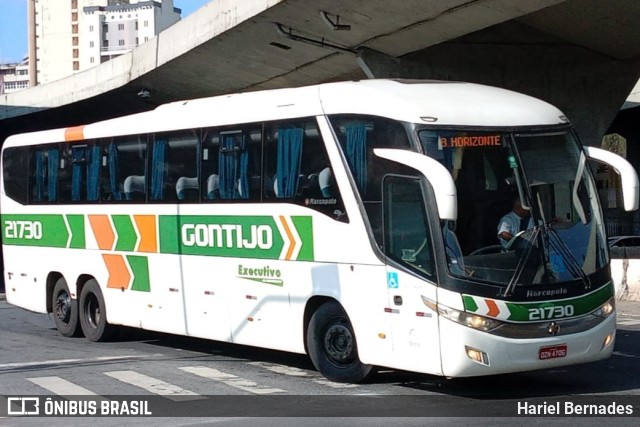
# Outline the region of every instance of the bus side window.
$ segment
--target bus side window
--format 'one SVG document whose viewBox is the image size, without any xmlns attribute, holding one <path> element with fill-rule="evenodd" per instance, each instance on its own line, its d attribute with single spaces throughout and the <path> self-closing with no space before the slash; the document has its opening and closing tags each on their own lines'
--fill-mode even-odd
<svg viewBox="0 0 640 427">
<path fill-rule="evenodd" d="M 386 148 L 410 150 L 411 144 L 407 132 L 401 123 L 393 120 L 379 117 L 354 115 L 337 115 L 329 118 L 337 136 L 353 178 L 364 202 L 381 200 L 382 179 L 386 173 L 396 173 L 401 174 L 409 170 L 396 163 L 378 157 L 372 152 L 376 148 Z"/>
<path fill-rule="evenodd" d="M 265 201 L 287 201 L 300 204 L 325 214 L 337 220 L 348 222 L 346 214 L 333 173 L 324 144 L 320 135 L 315 118 L 269 123 L 265 125 L 264 172 L 264 183 L 263 188 Z"/>
<path fill-rule="evenodd" d="M 401 123 L 393 120 L 374 116 L 352 115 L 337 115 L 330 118 L 331 123 L 364 206 L 376 240 L 380 248 L 383 248 L 382 199 L 381 191 L 383 178 L 386 174 L 415 175 L 415 171 L 407 167 L 376 156 L 372 151 L 376 148 L 411 149 L 411 143 L 407 132 Z"/>
<path fill-rule="evenodd" d="M 429 221 L 426 213 L 420 180 L 416 178 L 387 175 L 384 180 L 384 251 L 387 256 L 397 262 L 406 266 L 410 269 L 432 276 L 434 271 L 434 263 L 430 236 L 428 226 Z"/>
<path fill-rule="evenodd" d="M 146 201 L 147 187 L 147 135 L 114 138 L 106 141 L 106 160 L 103 164 L 103 169 L 107 170 L 102 174 L 109 178 L 103 181 L 102 196 L 103 200 L 120 201 Z"/>
<path fill-rule="evenodd" d="M 60 161 L 59 144 L 49 144 L 42 146 L 37 146 L 32 148 L 30 166 L 30 201 L 37 203 L 57 203 L 58 199 L 58 181 Z"/>
<path fill-rule="evenodd" d="M 23 172 L 29 170 L 29 147 L 14 147 L 4 150 L 3 157 L 3 186 L 6 195 L 12 199 L 22 204 L 27 204 L 29 190 L 28 187 L 28 176 Z"/>
<path fill-rule="evenodd" d="M 206 201 L 241 200 L 252 201 L 260 201 L 260 195 L 262 146 L 262 130 L 261 125 L 245 125 L 228 128 L 207 129 L 203 131 L 201 159 L 201 189 L 202 199 Z"/>
<path fill-rule="evenodd" d="M 102 156 L 100 145 L 93 142 L 89 141 L 63 147 L 60 171 L 60 200 L 63 202 L 94 202 L 99 200 L 100 184 L 100 165 Z"/>
<path fill-rule="evenodd" d="M 199 169 L 198 154 L 200 147 L 200 132 L 196 130 L 156 135 L 152 147 L 151 161 L 150 196 L 151 201 L 174 201 L 195 202 L 199 201 Z"/>
</svg>

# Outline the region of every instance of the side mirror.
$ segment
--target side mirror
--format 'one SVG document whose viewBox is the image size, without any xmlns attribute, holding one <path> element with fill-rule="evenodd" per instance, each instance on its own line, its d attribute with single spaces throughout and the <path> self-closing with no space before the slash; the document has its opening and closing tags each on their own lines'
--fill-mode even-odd
<svg viewBox="0 0 640 427">
<path fill-rule="evenodd" d="M 414 169 L 421 173 L 430 183 L 434 190 L 438 212 L 440 219 L 456 221 L 457 217 L 457 196 L 455 183 L 449 171 L 440 163 L 436 160 L 420 153 L 397 149 L 374 149 L 373 151 L 376 156 L 402 164 Z"/>
<path fill-rule="evenodd" d="M 623 201 L 624 207 L 626 211 L 633 211 L 638 209 L 639 203 L 639 179 L 636 171 L 632 165 L 624 158 L 616 154 L 606 150 L 594 147 L 584 147 L 585 152 L 589 158 L 606 164 L 614 168 L 621 178 Z"/>
</svg>

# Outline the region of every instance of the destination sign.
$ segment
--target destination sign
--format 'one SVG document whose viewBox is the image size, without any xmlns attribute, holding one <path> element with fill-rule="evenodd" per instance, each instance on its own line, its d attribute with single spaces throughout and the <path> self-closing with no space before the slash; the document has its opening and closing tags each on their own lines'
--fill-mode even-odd
<svg viewBox="0 0 640 427">
<path fill-rule="evenodd" d="M 474 136 L 443 136 L 439 138 L 439 144 L 441 148 L 464 148 L 471 147 L 469 148 L 478 147 L 497 147 L 501 146 L 501 135 L 478 135 Z"/>
</svg>

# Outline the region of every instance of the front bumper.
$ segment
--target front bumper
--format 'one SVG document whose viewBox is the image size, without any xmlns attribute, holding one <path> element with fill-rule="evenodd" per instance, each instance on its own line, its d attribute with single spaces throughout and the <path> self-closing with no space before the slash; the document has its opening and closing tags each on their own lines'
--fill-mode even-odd
<svg viewBox="0 0 640 427">
<path fill-rule="evenodd" d="M 594 327 L 585 331 L 568 335 L 529 339 L 506 338 L 479 331 L 440 317 L 441 354 L 443 374 L 448 377 L 464 377 L 490 375 L 542 369 L 590 362 L 605 359 L 611 356 L 615 342 L 616 314 L 612 314 Z M 538 354 L 542 346 L 567 345 L 567 353 L 565 357 L 540 360 Z M 465 347 L 469 347 L 485 353 L 488 357 L 488 365 L 482 364 L 469 358 Z M 607 346 L 603 348 L 603 344 L 609 334 L 614 334 Z M 447 339 L 447 337 L 458 337 L 455 339 Z"/>
</svg>

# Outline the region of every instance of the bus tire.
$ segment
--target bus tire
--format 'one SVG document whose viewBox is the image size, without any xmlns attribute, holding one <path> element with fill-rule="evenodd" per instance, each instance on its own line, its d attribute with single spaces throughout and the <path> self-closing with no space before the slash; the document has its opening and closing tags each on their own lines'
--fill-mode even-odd
<svg viewBox="0 0 640 427">
<path fill-rule="evenodd" d="M 309 323 L 306 336 L 308 352 L 315 367 L 323 376 L 332 381 L 350 383 L 357 383 L 362 381 L 368 376 L 372 369 L 371 365 L 364 364 L 359 360 L 356 339 L 352 326 L 345 311 L 337 301 L 330 301 L 321 305 L 312 316 Z"/>
<path fill-rule="evenodd" d="M 60 277 L 54 286 L 52 297 L 52 312 L 56 327 L 60 334 L 65 337 L 75 337 L 80 336 L 81 330 L 79 322 L 78 307 L 78 303 L 77 299 L 72 299 L 68 286 L 64 278 Z"/>
<path fill-rule="evenodd" d="M 79 315 L 81 326 L 86 338 L 90 341 L 94 342 L 107 341 L 112 337 L 115 328 L 106 322 L 106 307 L 102 293 L 98 284 L 94 279 L 90 279 L 84 285 L 80 296 Z"/>
</svg>

